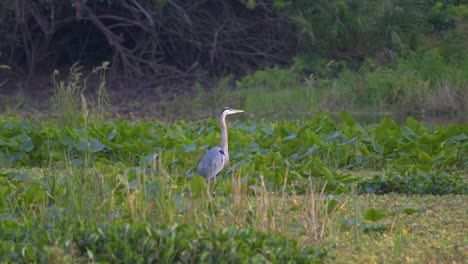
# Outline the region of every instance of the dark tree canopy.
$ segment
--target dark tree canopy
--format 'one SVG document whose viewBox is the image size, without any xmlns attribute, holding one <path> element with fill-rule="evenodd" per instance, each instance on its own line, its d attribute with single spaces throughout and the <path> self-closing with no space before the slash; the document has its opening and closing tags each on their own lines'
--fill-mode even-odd
<svg viewBox="0 0 468 264">
<path fill-rule="evenodd" d="M 21 76 L 31 77 L 37 74 L 50 74 L 54 69 L 67 68 L 78 61 L 80 65 L 92 67 L 109 60 L 111 66 L 109 77 L 122 83 L 127 87 L 151 87 L 162 82 L 192 77 L 198 69 L 211 76 L 222 76 L 226 74 L 240 75 L 267 65 L 291 63 L 294 59 L 295 68 L 312 72 L 320 60 L 342 61 L 346 64 L 359 62 L 368 57 L 389 57 L 436 43 L 431 39 L 442 39 L 445 33 L 454 29 L 461 31 L 467 26 L 468 8 L 464 0 L 419 1 L 411 0 L 333 0 L 328 1 L 290 0 L 60 0 L 1 0 L 0 5 L 0 65 L 9 65 Z"/>
<path fill-rule="evenodd" d="M 125 81 L 131 80 L 133 86 L 143 86 L 170 79 L 189 76 L 196 68 L 202 68 L 211 74 L 242 73 L 247 69 L 267 63 L 285 63 L 291 56 L 291 38 L 287 37 L 292 27 L 290 23 L 276 14 L 271 0 L 253 1 L 254 6 L 249 5 L 250 1 L 234 0 L 230 1 L 204 0 L 187 1 L 183 0 L 55 0 L 51 1 L 39 0 L 7 0 L 2 3 L 2 17 L 3 25 L 0 33 L 7 37 L 0 43 L 2 52 L 1 62 L 23 71 L 30 76 L 40 71 L 50 71 L 55 68 L 66 67 L 78 61 L 82 64 L 92 66 L 97 65 L 106 60 L 111 62 L 111 75 L 119 76 Z"/>
</svg>

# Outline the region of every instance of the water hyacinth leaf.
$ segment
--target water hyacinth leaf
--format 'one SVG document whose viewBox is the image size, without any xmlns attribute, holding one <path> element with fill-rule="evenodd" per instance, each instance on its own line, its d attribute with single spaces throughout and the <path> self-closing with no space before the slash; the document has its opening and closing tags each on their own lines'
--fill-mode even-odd
<svg viewBox="0 0 468 264">
<path fill-rule="evenodd" d="M 100 140 L 94 139 L 91 141 L 87 140 L 83 140 L 79 142 L 77 146 L 77 150 L 81 152 L 86 152 L 95 153 L 101 151 L 106 146 L 99 141 Z"/>
<path fill-rule="evenodd" d="M 300 157 L 299 154 L 300 153 L 295 152 L 297 153 L 293 153 L 289 158 L 292 160 L 298 159 Z"/>
<path fill-rule="evenodd" d="M 145 156 L 144 158 L 145 164 L 152 164 L 159 155 L 158 153 L 152 153 L 150 154 Z"/>
<path fill-rule="evenodd" d="M 372 141 L 372 143 L 373 151 L 378 154 L 383 154 L 383 149 L 381 145 L 375 141 Z"/>
<path fill-rule="evenodd" d="M 234 159 L 239 159 L 237 158 L 245 157 L 244 153 L 241 151 L 237 151 L 239 152 L 234 152 L 236 153 L 230 156 L 230 157 Z"/>
<path fill-rule="evenodd" d="M 354 145 L 358 140 L 358 138 L 356 137 L 354 137 L 349 140 L 343 143 L 341 144 L 345 146 Z"/>
<path fill-rule="evenodd" d="M 263 133 L 264 133 L 269 136 L 270 136 L 274 135 L 274 131 L 273 130 L 271 127 L 266 126 L 261 129 Z"/>
<path fill-rule="evenodd" d="M 327 141 L 333 140 L 334 139 L 342 135 L 342 131 L 336 130 L 338 131 L 335 131 L 331 133 L 328 135 L 327 136 L 325 139 Z"/>
<path fill-rule="evenodd" d="M 136 152 L 141 153 L 150 153 L 152 150 L 151 146 L 151 142 L 150 142 L 146 140 L 140 139 L 142 140 L 137 140 L 133 141 L 133 143 L 136 148 Z"/>
<path fill-rule="evenodd" d="M 306 155 L 314 153 L 318 148 L 319 147 L 315 145 L 311 147 L 307 150 Z"/>
<path fill-rule="evenodd" d="M 64 145 L 67 146 L 73 146 L 75 141 L 74 140 L 73 138 L 68 135 L 64 134 L 59 137 L 59 142 Z"/>
<path fill-rule="evenodd" d="M 1 139 L 0 140 L 0 146 L 9 146 L 9 143 Z"/>
<path fill-rule="evenodd" d="M 12 172 L 8 172 L 10 173 L 5 173 L 4 176 L 14 180 L 17 181 L 27 181 L 33 179 L 28 174 Z"/>
<path fill-rule="evenodd" d="M 422 151 L 420 153 L 419 151 L 418 159 L 421 161 L 425 162 L 427 164 L 432 163 L 432 159 L 426 152 Z"/>
<path fill-rule="evenodd" d="M 382 128 L 391 130 L 394 129 L 399 128 L 395 121 L 387 116 L 385 116 L 382 120 L 380 124 L 380 125 Z"/>
<path fill-rule="evenodd" d="M 328 181 L 332 182 L 334 181 L 336 177 L 335 178 L 335 174 L 334 172 L 331 168 L 323 167 L 322 169 L 323 175 Z"/>
<path fill-rule="evenodd" d="M 387 230 L 388 230 L 388 226 L 384 224 L 378 224 L 374 225 L 363 225 L 362 228 L 365 233 L 374 232 L 383 232 Z"/>
<path fill-rule="evenodd" d="M 453 141 L 458 142 L 463 141 L 468 139 L 468 137 L 465 133 L 461 133 L 463 134 L 460 134 L 456 136 L 451 137 L 450 139 Z"/>
<path fill-rule="evenodd" d="M 204 178 L 200 176 L 197 175 L 195 176 L 189 180 L 189 184 L 190 190 L 194 195 L 194 196 L 199 197 L 203 195 L 204 195 L 206 187 L 206 183 Z"/>
<path fill-rule="evenodd" d="M 422 127 L 421 123 L 420 123 L 412 117 L 411 116 L 406 119 L 406 125 L 414 132 L 419 132 Z"/>
<path fill-rule="evenodd" d="M 409 128 L 408 127 L 404 127 L 403 131 L 402 132 L 402 136 L 404 136 L 407 140 L 412 141 L 416 141 L 418 139 L 419 135 Z"/>
<path fill-rule="evenodd" d="M 381 211 L 377 209 L 373 208 L 370 208 L 364 215 L 364 219 L 369 221 L 373 221 L 375 222 L 380 220 L 381 219 L 386 217 L 387 215 Z"/>
<path fill-rule="evenodd" d="M 93 139 L 91 142 L 91 150 L 90 148 L 91 153 L 95 153 L 100 151 L 104 149 L 105 147 L 105 146 L 102 142 L 97 139 Z"/>
<path fill-rule="evenodd" d="M 341 221 L 343 225 L 357 226 L 361 224 L 361 220 L 359 219 L 346 219 L 346 218 Z"/>
<path fill-rule="evenodd" d="M 33 142 L 30 140 L 32 139 L 28 139 L 22 143 L 19 148 L 20 148 L 21 151 L 28 152 L 32 151 L 34 147 Z"/>
<path fill-rule="evenodd" d="M 352 116 L 348 112 L 344 111 L 341 111 L 338 116 L 338 119 L 340 123 L 345 124 L 349 126 L 354 126 L 356 123 Z"/>
<path fill-rule="evenodd" d="M 7 168 L 12 167 L 15 163 L 17 159 L 15 155 L 10 153 L 6 153 L 0 152 L 0 168 Z"/>
<path fill-rule="evenodd" d="M 196 146 L 195 143 L 191 143 L 193 144 L 187 144 L 183 145 L 183 148 L 185 153 L 194 152 L 196 150 Z"/>
<path fill-rule="evenodd" d="M 12 138 L 11 138 L 7 141 L 9 142 L 0 139 L 0 146 L 4 145 L 3 146 L 11 147 L 15 147 L 19 144 Z"/>
<path fill-rule="evenodd" d="M 116 134 L 116 130 L 111 131 L 109 134 L 108 134 L 106 138 L 107 138 L 107 140 L 111 141 L 115 138 Z"/>
<path fill-rule="evenodd" d="M 0 221 L 13 220 L 15 219 L 12 214 L 5 214 L 1 216 L 0 217 Z"/>
<path fill-rule="evenodd" d="M 137 180 L 138 179 L 134 178 L 128 183 L 128 188 L 131 189 L 135 189 L 135 186 L 137 182 Z"/>
<path fill-rule="evenodd" d="M 233 189 L 231 180 L 229 179 L 224 180 L 220 181 L 220 186 L 219 188 L 221 192 L 221 194 L 226 195 L 232 193 L 232 189 Z"/>
<path fill-rule="evenodd" d="M 327 205 L 327 211 L 329 214 L 333 212 L 335 209 L 336 207 L 337 209 L 338 201 L 339 200 L 333 199 L 335 200 L 330 200 Z"/>
<path fill-rule="evenodd" d="M 8 123 L 5 123 L 3 127 L 5 131 L 6 130 L 10 130 L 14 129 L 15 125 L 11 122 L 6 122 Z"/>
<path fill-rule="evenodd" d="M 81 152 L 87 152 L 89 149 L 89 144 L 88 140 L 83 140 L 79 142 L 77 146 L 77 150 Z"/>
<path fill-rule="evenodd" d="M 409 215 L 419 213 L 424 213 L 428 210 L 427 209 L 422 207 L 418 208 L 406 207 L 407 208 L 403 208 L 399 209 L 392 213 L 394 216 L 394 214 L 403 213 Z"/>
<path fill-rule="evenodd" d="M 259 152 L 260 148 L 258 144 L 256 143 L 251 143 L 247 145 L 247 149 L 248 151 L 253 153 L 258 152 Z"/>
<path fill-rule="evenodd" d="M 295 133 L 293 133 L 288 136 L 282 139 L 282 141 L 288 141 L 296 138 L 297 136 L 297 134 Z"/>
</svg>

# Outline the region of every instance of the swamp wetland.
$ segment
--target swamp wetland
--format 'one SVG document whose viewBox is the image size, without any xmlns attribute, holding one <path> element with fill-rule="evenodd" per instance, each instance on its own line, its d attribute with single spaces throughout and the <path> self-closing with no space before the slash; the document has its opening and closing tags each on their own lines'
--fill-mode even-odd
<svg viewBox="0 0 468 264">
<path fill-rule="evenodd" d="M 0 219 L 0 263 L 468 263 L 468 5 L 462 0 L 420 1 L 396 0 L 290 1 L 282 0 L 212 1 L 155 0 L 71 1 L 26 1 L 0 0 Z M 219 112 L 226 106 L 246 111 L 228 118 L 230 163 L 213 182 L 196 175 L 198 163 L 209 148 L 220 144 Z"/>
<path fill-rule="evenodd" d="M 401 263 L 442 262 L 463 263 L 467 256 L 467 197 L 468 127 L 467 123 L 429 126 L 409 116 L 401 125 L 387 116 L 373 124 L 361 124 L 346 112 L 339 113 L 336 120 L 324 112 L 302 121 L 267 121 L 230 118 L 228 122 L 231 163 L 211 184 L 195 174 L 198 162 L 209 147 L 219 144 L 220 130 L 217 118 L 200 122 L 176 121 L 169 123 L 140 118 L 132 120 L 104 118 L 84 106 L 73 118 L 38 116 L 33 118 L 5 115 L 0 117 L 0 207 L 1 262 L 92 262 L 219 263 L 256 262 L 349 263 Z"/>
</svg>

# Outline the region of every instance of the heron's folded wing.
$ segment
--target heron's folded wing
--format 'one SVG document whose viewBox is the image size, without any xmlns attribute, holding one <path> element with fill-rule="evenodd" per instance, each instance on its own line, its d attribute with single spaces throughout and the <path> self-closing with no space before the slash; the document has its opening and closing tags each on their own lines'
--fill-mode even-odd
<svg viewBox="0 0 468 264">
<path fill-rule="evenodd" d="M 197 173 L 202 176 L 207 180 L 209 180 L 213 178 L 223 169 L 225 161 L 225 157 L 224 153 L 221 149 L 220 147 L 213 147 L 208 151 L 202 159 L 199 165 Z"/>
</svg>

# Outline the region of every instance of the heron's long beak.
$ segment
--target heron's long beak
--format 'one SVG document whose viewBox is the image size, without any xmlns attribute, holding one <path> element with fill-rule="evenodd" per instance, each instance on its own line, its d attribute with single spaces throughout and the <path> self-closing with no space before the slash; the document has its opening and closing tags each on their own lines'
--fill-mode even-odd
<svg viewBox="0 0 468 264">
<path fill-rule="evenodd" d="M 231 114 L 240 113 L 244 112 L 244 110 L 232 109 L 231 108 L 231 112 L 230 110 Z"/>
</svg>

